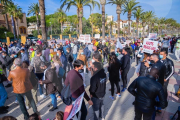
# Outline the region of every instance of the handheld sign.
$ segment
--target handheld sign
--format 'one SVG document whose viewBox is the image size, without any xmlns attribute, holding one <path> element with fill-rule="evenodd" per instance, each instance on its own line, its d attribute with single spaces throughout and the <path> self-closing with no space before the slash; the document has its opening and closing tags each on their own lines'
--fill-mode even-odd
<svg viewBox="0 0 180 120">
<path fill-rule="evenodd" d="M 91 43 L 90 34 L 85 35 L 81 34 L 78 41 L 86 43 Z"/>
<path fill-rule="evenodd" d="M 95 38 L 98 39 L 100 38 L 100 34 L 95 34 Z"/>
<path fill-rule="evenodd" d="M 149 33 L 149 39 L 156 39 L 157 37 L 157 33 Z"/>
<path fill-rule="evenodd" d="M 145 38 L 143 44 L 143 52 L 152 54 L 154 50 L 157 50 L 158 48 L 158 41 L 154 41 L 150 40 L 147 38 Z"/>
</svg>

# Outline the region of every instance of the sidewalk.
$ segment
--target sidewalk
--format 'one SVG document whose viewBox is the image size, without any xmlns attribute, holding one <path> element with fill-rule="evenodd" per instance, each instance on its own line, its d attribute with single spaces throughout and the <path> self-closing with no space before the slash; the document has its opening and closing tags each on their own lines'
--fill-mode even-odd
<svg viewBox="0 0 180 120">
<path fill-rule="evenodd" d="M 132 104 L 135 98 L 127 91 L 123 92 L 121 98 L 117 98 L 115 99 L 117 100 L 113 101 L 109 98 L 110 94 L 110 84 L 108 80 L 107 85 L 106 94 L 104 102 L 105 108 L 105 120 L 133 120 L 134 118 L 134 107 Z M 172 59 L 174 62 L 175 70 L 175 74 L 171 78 L 169 82 L 168 89 L 168 106 L 166 109 L 165 108 L 161 114 L 157 114 L 156 120 L 170 120 L 169 118 L 175 113 L 177 109 L 180 104 L 180 100 L 179 98 L 175 96 L 175 94 L 178 90 L 180 83 L 180 63 L 175 62 L 175 58 L 173 54 L 170 53 L 170 55 L 168 58 Z M 49 108 L 47 106 L 51 101 L 49 95 L 46 99 L 42 99 L 38 96 L 38 101 L 39 99 L 41 104 L 38 108 L 39 113 L 40 112 L 42 120 L 47 120 L 49 117 L 49 120 L 53 120 L 55 116 L 57 111 L 64 111 L 65 107 L 65 104 L 63 104 L 62 100 L 58 101 L 58 110 L 52 111 L 54 112 L 49 112 Z M 18 104 L 15 104 L 14 102 L 16 98 L 14 93 L 12 91 L 12 87 L 7 89 L 9 99 L 7 99 L 6 104 L 6 105 L 10 106 L 8 114 L 4 115 L 0 115 L 0 118 L 8 115 L 16 117 L 19 120 L 24 120 L 23 115 Z M 128 74 L 129 85 L 137 76 L 135 73 L 135 62 L 133 62 L 131 66 L 131 68 Z M 90 74 L 86 75 L 86 83 L 87 87 L 86 88 L 86 92 L 88 92 L 89 88 L 89 84 Z M 87 120 L 91 119 L 93 114 L 92 112 L 92 108 L 90 107 L 88 111 L 88 113 Z M 28 110 L 29 114 L 32 114 L 33 112 L 32 108 Z M 121 80 L 120 85 L 122 85 L 122 81 Z M 107 65 L 103 66 L 107 68 Z M 87 106 L 88 108 L 88 103 Z"/>
</svg>

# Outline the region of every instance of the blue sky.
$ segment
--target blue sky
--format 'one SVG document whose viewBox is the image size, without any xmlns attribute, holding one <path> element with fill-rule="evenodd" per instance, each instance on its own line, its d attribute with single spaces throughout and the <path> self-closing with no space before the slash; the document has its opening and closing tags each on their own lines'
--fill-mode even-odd
<svg viewBox="0 0 180 120">
<path fill-rule="evenodd" d="M 138 4 L 143 7 L 141 8 L 145 10 L 143 11 L 147 11 L 151 10 L 154 11 L 157 17 L 160 17 L 173 18 L 178 22 L 180 23 L 180 0 L 137 0 L 137 2 L 141 2 Z M 45 0 L 45 5 L 47 14 L 51 14 L 55 12 L 60 6 L 61 5 L 60 0 Z M 31 3 L 36 3 L 39 1 L 37 0 L 12 0 L 21 7 L 22 7 L 23 11 L 23 12 L 27 13 L 28 9 L 28 5 L 29 7 Z M 115 20 L 117 19 L 116 10 L 116 5 L 111 5 L 109 4 L 105 6 L 106 11 L 104 12 L 109 15 L 113 15 Z M 89 17 L 90 13 L 101 13 L 101 7 L 100 9 L 96 6 L 93 11 L 90 12 L 90 11 L 89 7 L 84 7 L 84 17 L 87 18 Z M 72 7 L 69 11 L 66 11 L 67 16 L 68 15 L 72 15 L 76 14 L 76 7 Z M 127 20 L 127 14 L 121 14 L 121 19 L 123 20 Z M 131 18 L 134 19 L 134 17 Z"/>
</svg>

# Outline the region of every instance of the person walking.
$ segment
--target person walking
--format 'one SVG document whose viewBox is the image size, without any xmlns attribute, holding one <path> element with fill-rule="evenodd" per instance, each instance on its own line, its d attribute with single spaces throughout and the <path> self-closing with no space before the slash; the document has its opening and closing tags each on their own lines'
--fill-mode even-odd
<svg viewBox="0 0 180 120">
<path fill-rule="evenodd" d="M 32 96 L 31 89 L 33 88 L 31 83 L 30 80 L 30 71 L 26 68 L 21 68 L 21 60 L 18 58 L 17 57 L 14 61 L 13 65 L 17 67 L 14 70 L 10 71 L 8 78 L 8 80 L 13 82 L 13 92 L 15 93 L 20 106 L 20 108 L 22 112 L 24 115 L 24 119 L 27 120 L 28 120 L 29 116 L 29 113 L 27 111 L 26 106 L 25 108 L 24 96 L 26 96 L 30 103 L 33 109 L 34 113 L 38 113 L 36 105 Z"/>
<path fill-rule="evenodd" d="M 74 44 L 72 48 L 73 55 L 74 61 L 77 59 L 77 54 L 78 50 L 77 43 L 75 41 Z"/>
<path fill-rule="evenodd" d="M 180 62 L 180 39 L 178 40 L 177 41 L 177 42 L 175 46 L 176 50 L 175 48 L 175 55 L 177 60 L 175 61 Z"/>
<path fill-rule="evenodd" d="M 164 38 L 163 39 L 161 47 L 162 49 L 166 50 L 167 56 L 168 54 L 168 49 L 170 45 L 169 40 Z"/>
<path fill-rule="evenodd" d="M 67 49 L 66 47 L 66 54 L 67 62 L 68 72 L 72 69 L 73 69 L 72 63 L 74 59 L 71 51 L 70 50 L 69 46 Z"/>
<path fill-rule="evenodd" d="M 140 57 L 138 57 L 140 46 L 141 48 L 140 43 L 138 40 L 137 46 L 135 48 L 135 54 L 136 62 L 136 66 L 137 66 L 140 59 Z"/>
<path fill-rule="evenodd" d="M 26 53 L 24 49 L 21 49 L 20 53 L 21 51 L 21 62 L 27 61 L 28 63 L 29 61 L 29 57 L 27 53 Z"/>
<path fill-rule="evenodd" d="M 103 58 L 103 62 L 108 61 L 108 46 L 107 48 L 105 41 L 104 44 L 102 47 Z"/>
<path fill-rule="evenodd" d="M 143 120 L 152 120 L 152 117 L 155 111 L 155 106 L 157 106 L 163 108 L 167 107 L 167 100 L 165 96 L 163 88 L 161 84 L 155 81 L 160 77 L 158 76 L 160 71 L 156 68 L 152 68 L 149 74 L 150 75 L 148 75 L 144 77 L 139 77 L 132 82 L 128 88 L 128 90 L 134 97 L 135 95 L 135 116 L 134 120 L 141 120 L 143 114 Z M 155 101 L 155 98 L 158 96 L 160 100 L 159 102 Z"/>
<path fill-rule="evenodd" d="M 171 53 L 173 53 L 174 47 L 176 43 L 176 41 L 174 37 L 171 42 Z"/>
</svg>

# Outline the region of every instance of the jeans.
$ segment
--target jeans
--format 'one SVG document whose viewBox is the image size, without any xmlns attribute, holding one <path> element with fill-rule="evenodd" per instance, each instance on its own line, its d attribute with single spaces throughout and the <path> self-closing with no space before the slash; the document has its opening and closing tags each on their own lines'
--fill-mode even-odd
<svg viewBox="0 0 180 120">
<path fill-rule="evenodd" d="M 84 101 L 83 99 L 82 104 L 80 112 L 81 110 L 81 119 L 79 120 L 86 120 L 87 113 L 87 109 Z M 77 98 L 72 98 L 73 101 L 77 100 L 75 99 Z M 78 113 L 76 115 L 78 118 Z"/>
<path fill-rule="evenodd" d="M 110 80 L 111 88 L 111 95 L 114 96 L 114 84 L 115 84 L 117 89 L 117 93 L 120 93 L 120 90 L 119 81 L 116 81 Z"/>
<path fill-rule="evenodd" d="M 107 54 L 103 54 L 103 62 L 105 62 L 105 58 L 108 62 Z"/>
<path fill-rule="evenodd" d="M 143 120 L 152 120 L 152 116 L 154 112 L 155 111 L 144 113 L 138 109 L 136 107 L 135 109 L 135 116 L 134 120 L 141 120 L 142 118 L 142 114 L 143 116 Z"/>
<path fill-rule="evenodd" d="M 171 53 L 173 53 L 174 45 L 171 45 Z"/>
<path fill-rule="evenodd" d="M 101 118 L 105 118 L 104 115 L 104 105 L 103 100 L 105 99 L 101 98 L 97 98 L 93 97 L 91 99 L 93 103 L 92 107 L 93 111 L 94 116 L 93 114 L 93 120 L 99 120 Z"/>
<path fill-rule="evenodd" d="M 139 56 L 138 58 L 136 54 L 136 64 L 137 66 L 140 59 Z"/>
<path fill-rule="evenodd" d="M 73 70 L 72 61 L 70 64 L 68 61 L 67 66 L 68 66 L 68 70 L 69 72 L 72 68 Z"/>
<path fill-rule="evenodd" d="M 44 75 L 44 73 L 35 73 L 38 79 L 41 80 L 42 80 L 42 79 Z M 44 94 L 43 93 L 43 85 L 40 85 L 38 82 L 38 86 L 40 95 Z"/>
<path fill-rule="evenodd" d="M 54 94 L 50 94 L 50 95 L 52 102 L 53 108 L 56 108 L 57 106 L 57 99 L 55 93 Z"/>
<path fill-rule="evenodd" d="M 127 86 L 127 75 L 129 70 L 127 71 L 128 70 L 123 70 L 122 74 L 121 75 L 123 83 L 123 88 L 126 88 Z"/>
<path fill-rule="evenodd" d="M 16 94 L 17 99 L 19 103 L 20 107 L 21 110 L 24 115 L 24 119 L 27 120 L 29 119 L 29 113 L 27 111 L 24 100 L 24 96 L 26 96 L 30 103 L 32 108 L 33 108 L 34 113 L 37 113 L 37 108 L 33 98 L 32 95 L 31 91 L 28 91 L 28 92 L 21 94 Z"/>
<path fill-rule="evenodd" d="M 4 106 L 5 103 L 7 98 L 7 93 L 4 87 L 3 83 L 0 83 L 0 107 Z"/>
<path fill-rule="evenodd" d="M 77 58 L 77 54 L 73 54 L 74 60 L 74 62 Z"/>
<path fill-rule="evenodd" d="M 34 99 L 36 105 L 38 103 L 37 94 L 37 84 L 31 91 L 33 99 Z M 30 109 L 30 103 L 28 99 L 27 98 L 26 96 L 25 98 L 26 104 L 25 102 L 26 106 L 28 106 Z"/>
</svg>

